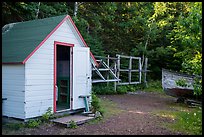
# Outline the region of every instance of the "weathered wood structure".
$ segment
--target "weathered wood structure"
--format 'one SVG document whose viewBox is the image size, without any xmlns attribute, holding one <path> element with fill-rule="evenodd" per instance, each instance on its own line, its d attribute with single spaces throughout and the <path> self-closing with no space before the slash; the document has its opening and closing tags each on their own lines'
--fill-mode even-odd
<svg viewBox="0 0 204 137">
<path fill-rule="evenodd" d="M 100 83 L 105 82 L 109 83 L 110 82 L 114 82 L 114 87 L 116 91 L 117 86 L 122 85 L 136 84 L 140 84 L 142 81 L 142 75 L 144 75 L 144 77 L 143 81 L 146 85 L 146 78 L 148 70 L 147 69 L 148 58 L 145 58 L 145 62 L 144 69 L 142 69 L 141 61 L 141 57 L 126 56 L 124 55 L 117 54 L 116 57 L 110 57 L 109 55 L 106 57 L 99 56 L 95 56 L 97 59 L 99 65 L 97 68 L 95 67 L 92 68 L 92 76 L 94 76 L 94 73 L 98 75 L 97 79 L 93 77 L 92 79 L 92 83 Z M 127 59 L 128 61 L 128 67 L 126 68 L 121 68 L 121 59 Z M 128 79 L 127 81 L 123 81 L 124 78 L 121 75 L 122 71 L 123 72 L 127 73 L 128 77 Z M 132 78 L 134 76 L 135 76 L 138 75 L 138 79 L 137 80 Z M 137 63 L 134 63 L 134 66 L 133 64 L 133 60 L 137 60 Z M 104 72 L 106 73 L 103 73 Z"/>
</svg>

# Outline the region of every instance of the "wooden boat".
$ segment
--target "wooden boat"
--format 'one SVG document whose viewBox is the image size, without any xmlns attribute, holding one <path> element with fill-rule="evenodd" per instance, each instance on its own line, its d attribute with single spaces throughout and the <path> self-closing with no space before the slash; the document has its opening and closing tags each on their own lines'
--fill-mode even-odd
<svg viewBox="0 0 204 137">
<path fill-rule="evenodd" d="M 193 83 L 195 76 L 193 76 L 177 72 L 165 69 L 162 69 L 162 87 L 164 92 L 168 95 L 175 97 L 179 98 L 178 99 L 177 101 L 182 102 L 186 99 L 190 99 L 199 100 L 201 99 L 201 97 L 195 96 L 194 93 Z M 188 86 L 186 87 L 179 86 L 175 83 L 180 79 L 185 79 Z"/>
</svg>

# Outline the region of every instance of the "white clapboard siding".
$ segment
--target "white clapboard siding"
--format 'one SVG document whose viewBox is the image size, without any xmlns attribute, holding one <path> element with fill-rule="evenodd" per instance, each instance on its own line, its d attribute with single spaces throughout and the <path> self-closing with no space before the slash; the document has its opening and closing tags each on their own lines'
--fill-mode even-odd
<svg viewBox="0 0 204 137">
<path fill-rule="evenodd" d="M 26 104 L 30 107 L 42 106 L 40 105 L 44 106 L 47 105 L 51 105 L 54 103 L 49 100 L 51 99 L 46 99 L 48 100 L 44 100 L 38 101 L 39 100 L 35 101 L 28 101 L 24 103 Z M 26 107 L 24 108 L 29 108 L 27 107 Z"/>
<path fill-rule="evenodd" d="M 54 84 L 53 83 L 53 79 L 42 79 L 44 80 L 38 79 L 40 80 L 34 79 L 36 80 L 31 79 L 30 80 L 26 80 L 26 85 L 34 85 L 32 86 L 37 85 L 43 85 L 41 86 L 46 85 Z"/>
<path fill-rule="evenodd" d="M 3 96 L 3 98 L 7 98 L 8 99 L 3 102 L 7 102 L 11 101 L 20 102 L 24 102 L 24 93 L 17 92 L 19 93 L 15 95 L 11 93 L 6 93 L 2 94 Z M 23 95 L 23 96 L 22 97 L 22 95 Z"/>
<path fill-rule="evenodd" d="M 61 32 L 62 32 L 72 33 L 72 29 L 71 31 L 70 26 L 68 26 L 68 23 L 70 22 L 66 21 L 57 29 Z"/>
<path fill-rule="evenodd" d="M 31 113 L 40 112 L 40 111 L 45 113 L 46 112 L 48 108 L 47 109 L 47 105 L 42 106 L 41 104 L 41 106 L 27 107 L 26 108 L 26 114 Z"/>
<path fill-rule="evenodd" d="M 36 63 L 36 64 L 31 66 L 27 66 L 27 69 L 43 69 L 47 67 L 54 69 L 53 64 L 44 64 Z"/>
<path fill-rule="evenodd" d="M 53 47 L 51 50 L 52 45 L 47 45 L 49 44 L 44 43 L 31 57 L 26 63 L 25 68 L 26 68 L 25 75 L 26 73 L 25 82 L 25 86 L 26 84 L 25 91 L 25 119 L 40 116 L 46 112 L 49 107 L 53 107 L 53 93 L 54 73 L 54 52 Z M 41 105 L 38 104 L 41 102 L 45 102 L 43 101 L 48 100 L 48 103 L 44 103 Z"/>
<path fill-rule="evenodd" d="M 10 112 L 14 111 L 18 112 L 19 111 L 24 113 L 24 107 L 18 107 L 20 106 L 24 106 L 24 102 L 10 101 L 9 101 L 4 105 L 7 106 L 13 106 L 12 111 Z"/>
<path fill-rule="evenodd" d="M 24 65 L 17 65 L 13 64 L 7 65 L 3 64 L 2 67 L 2 98 L 7 98 L 7 100 L 4 100 L 2 104 L 2 111 L 4 116 L 20 118 L 24 118 L 24 105 L 25 97 L 24 93 L 25 89 L 25 76 Z"/>
<path fill-rule="evenodd" d="M 53 94 L 48 94 L 50 95 L 40 95 L 36 96 L 38 95 L 34 96 L 27 96 L 26 100 L 25 101 L 25 102 L 32 101 L 40 101 L 48 99 L 53 99 Z M 26 106 L 27 108 L 27 105 Z"/>
<path fill-rule="evenodd" d="M 42 59 L 53 60 L 53 55 L 55 55 L 51 52 L 46 52 L 48 53 L 39 53 L 38 56 L 34 56 L 37 58 L 41 57 L 39 58 Z M 45 51 L 44 50 L 44 52 L 45 52 Z"/>
<path fill-rule="evenodd" d="M 62 42 L 73 44 L 78 44 L 78 41 L 75 39 L 66 37 L 62 37 L 57 35 L 52 35 L 50 38 L 51 40 L 56 41 L 56 40 Z"/>
<path fill-rule="evenodd" d="M 26 119 L 37 117 L 39 117 L 46 113 L 45 109 L 46 111 L 46 106 L 44 109 L 44 107 L 36 110 L 38 110 L 37 112 L 35 109 L 31 109 L 34 110 L 29 112 L 29 114 L 27 110 L 27 113 L 25 113 Z"/>
<path fill-rule="evenodd" d="M 53 34 L 53 36 L 59 36 L 68 38 L 75 39 L 75 37 L 72 32 L 67 32 L 69 33 L 65 32 L 59 32 L 61 33 L 56 34 L 58 33 Z"/>
<path fill-rule="evenodd" d="M 35 75 L 33 74 L 41 75 L 45 74 L 43 75 L 47 74 L 46 75 L 50 74 L 48 75 L 53 75 L 54 73 L 53 74 L 53 70 L 54 69 L 50 68 L 46 70 L 46 68 L 41 68 L 43 69 L 27 69 L 26 71 L 26 75 Z"/>
<path fill-rule="evenodd" d="M 53 90 L 53 85 L 52 87 L 49 85 L 43 85 L 45 86 L 38 85 L 34 85 L 28 86 L 27 84 L 26 88 L 26 92 L 27 92 L 31 91 L 30 92 L 34 91 L 38 91 L 49 90 Z"/>
<path fill-rule="evenodd" d="M 80 37 L 77 33 L 74 27 L 71 23 L 72 22 L 67 21 L 68 27 L 69 25 L 70 31 L 71 29 L 73 33 L 78 42 L 79 43 L 76 43 L 77 48 L 78 47 L 85 47 L 85 46 Z M 81 46 L 79 46 L 79 45 L 80 45 Z"/>
<path fill-rule="evenodd" d="M 37 96 L 42 97 L 40 96 L 45 96 L 50 95 L 48 96 L 53 95 L 52 91 L 50 91 L 54 89 L 49 88 L 51 89 L 43 90 L 35 90 L 28 92 L 30 91 L 26 91 L 25 95 L 26 94 L 27 97 L 28 95 L 28 98 L 34 96 L 37 97 Z M 29 101 L 28 99 L 26 100 Z"/>
<path fill-rule="evenodd" d="M 22 78 L 19 78 L 19 81 L 18 78 L 14 79 L 10 78 L 11 79 L 4 79 L 2 82 L 3 86 L 4 85 L 8 84 L 7 85 L 9 84 L 10 86 L 15 85 L 23 85 L 24 84 L 24 80 L 23 82 Z"/>
<path fill-rule="evenodd" d="M 13 117 L 14 118 L 25 119 L 25 113 L 20 111 L 18 112 L 12 112 L 15 110 L 9 111 L 11 110 L 2 110 L 5 111 L 4 116 Z"/>
<path fill-rule="evenodd" d="M 2 94 L 9 92 L 17 92 L 15 91 L 20 92 L 18 91 L 23 92 L 25 91 L 23 90 L 25 85 L 15 85 L 15 88 L 14 88 L 8 84 L 2 84 L 2 91 L 6 91 L 7 92 L 2 92 Z M 2 80 L 3 82 L 3 79 Z M 7 85 L 8 85 L 8 86 L 7 87 Z"/>
<path fill-rule="evenodd" d="M 6 73 L 4 69 L 4 73 L 3 71 L 1 72 L 5 75 L 2 75 L 2 79 L 7 80 L 13 80 L 24 81 L 24 74 L 17 74 L 18 73 L 22 73 L 20 72 L 16 72 L 16 73 L 14 71 L 12 75 L 11 73 Z M 14 72 L 15 74 L 14 76 Z M 2 80 L 2 82 L 3 82 L 3 81 Z"/>
</svg>

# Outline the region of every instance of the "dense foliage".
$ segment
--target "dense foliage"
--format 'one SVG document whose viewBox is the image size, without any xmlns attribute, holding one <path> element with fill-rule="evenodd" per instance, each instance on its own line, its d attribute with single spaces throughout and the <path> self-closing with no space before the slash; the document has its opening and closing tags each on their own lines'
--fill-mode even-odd
<svg viewBox="0 0 204 137">
<path fill-rule="evenodd" d="M 152 71 L 148 75 L 153 79 L 161 79 L 161 68 L 163 68 L 190 73 L 188 74 L 202 75 L 202 45 L 201 47 L 202 39 L 202 2 L 82 2 L 78 3 L 78 9 L 76 13 L 75 10 L 76 4 L 73 2 L 2 2 L 2 25 L 13 22 L 31 20 L 38 18 L 42 18 L 66 14 L 68 14 L 72 17 L 85 40 L 90 47 L 94 55 L 102 56 L 120 54 L 145 57 L 149 57 L 149 64 L 148 69 Z M 199 86 L 203 81 L 199 79 L 197 83 Z"/>
</svg>

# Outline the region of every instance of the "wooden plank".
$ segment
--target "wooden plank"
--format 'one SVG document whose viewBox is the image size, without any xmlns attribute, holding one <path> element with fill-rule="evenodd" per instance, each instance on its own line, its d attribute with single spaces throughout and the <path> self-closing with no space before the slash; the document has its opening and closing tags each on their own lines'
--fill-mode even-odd
<svg viewBox="0 0 204 137">
<path fill-rule="evenodd" d="M 110 79 L 108 80 L 93 80 L 92 83 L 96 83 L 109 82 L 115 82 L 116 80 L 116 82 L 121 80 L 119 79 L 120 80 L 116 79 Z"/>
<path fill-rule="evenodd" d="M 128 58 L 136 59 L 140 59 L 140 57 L 135 57 L 129 56 L 121 55 L 115 54 L 123 58 L 127 58 L 130 59 Z"/>
<path fill-rule="evenodd" d="M 82 115 L 72 115 L 68 116 L 65 117 L 59 118 L 58 118 L 50 121 L 66 126 L 64 127 L 69 127 L 70 126 L 70 122 L 73 121 L 78 125 L 84 124 L 85 123 L 95 118 L 95 117 L 86 116 Z"/>
<path fill-rule="evenodd" d="M 121 69 L 118 71 L 125 72 L 130 72 L 128 71 L 135 72 L 139 72 L 139 70 L 133 70 L 125 69 Z"/>
<path fill-rule="evenodd" d="M 124 85 L 135 84 L 139 84 L 141 82 L 130 82 L 132 83 L 126 82 L 122 82 L 124 83 L 119 83 L 116 85 Z"/>
</svg>

